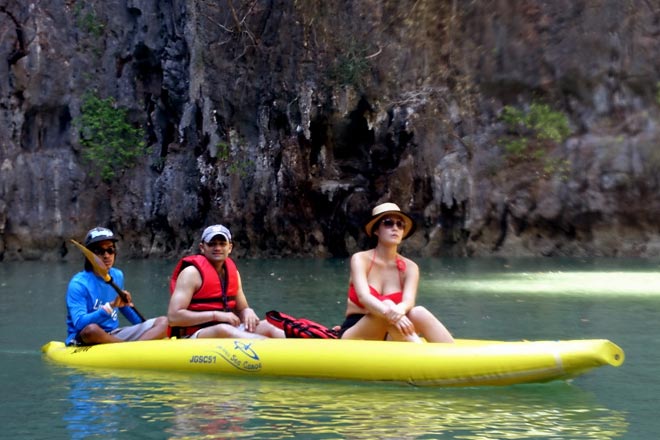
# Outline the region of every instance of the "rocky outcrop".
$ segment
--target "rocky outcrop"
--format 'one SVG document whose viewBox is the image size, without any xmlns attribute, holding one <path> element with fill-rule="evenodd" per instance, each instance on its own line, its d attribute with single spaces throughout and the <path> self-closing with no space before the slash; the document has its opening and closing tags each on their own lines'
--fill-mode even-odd
<svg viewBox="0 0 660 440">
<path fill-rule="evenodd" d="M 122 253 L 137 257 L 173 256 L 194 249 L 202 226 L 220 221 L 233 229 L 237 253 L 246 256 L 344 256 L 367 245 L 361 226 L 374 203 L 392 200 L 419 219 L 419 232 L 405 242 L 404 252 L 413 255 L 485 255 L 660 256 L 660 235 L 655 220 L 660 213 L 658 135 L 658 26 L 660 10 L 645 1 L 595 3 L 584 0 L 471 2 L 289 1 L 122 0 L 117 2 L 44 0 L 37 2 L 0 1 L 0 117 L 0 259 L 56 259 L 79 258 L 68 243 L 96 224 L 111 227 L 122 237 Z M 126 110 L 132 125 L 144 129 L 149 149 L 110 180 L 97 177 L 98 164 L 84 159 L 79 122 L 85 92 L 113 98 L 117 107 Z M 504 141 L 527 135 L 501 120 L 504 108 L 528 109 L 539 101 L 568 119 L 571 135 L 555 142 L 538 140 L 534 154 L 514 155 Z"/>
</svg>

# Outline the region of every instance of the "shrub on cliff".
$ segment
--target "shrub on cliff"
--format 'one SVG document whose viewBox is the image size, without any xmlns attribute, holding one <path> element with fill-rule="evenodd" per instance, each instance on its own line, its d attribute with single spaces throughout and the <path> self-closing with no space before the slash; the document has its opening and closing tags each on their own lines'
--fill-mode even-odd
<svg viewBox="0 0 660 440">
<path fill-rule="evenodd" d="M 127 110 L 117 106 L 113 98 L 102 99 L 93 92 L 86 92 L 83 96 L 81 115 L 74 121 L 80 132 L 80 142 L 82 146 L 82 157 L 92 168 L 92 174 L 99 176 L 105 181 L 112 181 L 118 173 L 135 165 L 137 159 L 146 153 L 146 145 L 144 139 L 144 131 L 140 128 L 135 127 L 130 123 Z"/>
<path fill-rule="evenodd" d="M 564 175 L 568 172 L 569 166 L 568 161 L 549 157 L 548 152 L 554 146 L 563 142 L 571 133 L 568 118 L 564 113 L 553 110 L 548 104 L 533 102 L 526 111 L 510 106 L 505 106 L 499 118 L 506 124 L 507 136 L 499 142 L 503 147 L 507 160 L 511 163 L 525 162 L 531 165 L 540 164 L 540 171 L 544 177 L 557 173 Z"/>
</svg>

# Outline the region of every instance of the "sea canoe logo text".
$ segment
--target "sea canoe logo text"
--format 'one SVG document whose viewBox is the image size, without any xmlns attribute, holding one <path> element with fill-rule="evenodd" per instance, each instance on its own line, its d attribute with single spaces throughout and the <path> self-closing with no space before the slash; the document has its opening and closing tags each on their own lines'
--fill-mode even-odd
<svg viewBox="0 0 660 440">
<path fill-rule="evenodd" d="M 252 347 L 251 343 L 247 344 L 243 342 L 235 340 L 232 348 L 222 345 L 217 346 L 213 352 L 218 355 L 228 363 L 239 370 L 247 372 L 257 372 L 261 370 L 262 364 L 258 355 Z M 216 363 L 217 357 L 212 355 L 193 355 L 188 363 Z"/>
</svg>

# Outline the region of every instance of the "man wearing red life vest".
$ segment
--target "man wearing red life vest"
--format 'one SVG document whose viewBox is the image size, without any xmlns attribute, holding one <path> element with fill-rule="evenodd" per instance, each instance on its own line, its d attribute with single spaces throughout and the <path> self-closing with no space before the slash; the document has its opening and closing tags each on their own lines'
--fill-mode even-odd
<svg viewBox="0 0 660 440">
<path fill-rule="evenodd" d="M 265 320 L 261 321 L 255 312 L 249 306 L 243 290 L 240 275 L 233 261 L 229 257 L 233 246 L 230 230 L 221 224 L 207 227 L 203 232 L 199 246 L 201 254 L 185 257 L 179 261 L 172 275 L 170 286 L 171 296 L 167 314 L 171 336 L 195 338 L 247 338 L 284 337 L 284 332 L 270 324 Z"/>
</svg>

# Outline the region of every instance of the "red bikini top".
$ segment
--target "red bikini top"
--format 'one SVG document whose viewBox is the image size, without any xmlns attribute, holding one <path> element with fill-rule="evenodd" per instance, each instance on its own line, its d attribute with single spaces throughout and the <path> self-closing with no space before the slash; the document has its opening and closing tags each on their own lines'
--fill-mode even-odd
<svg viewBox="0 0 660 440">
<path fill-rule="evenodd" d="M 403 292 L 401 291 L 383 295 L 376 289 L 373 286 L 369 285 L 371 295 L 381 301 L 388 299 L 398 305 L 403 300 Z M 348 297 L 352 302 L 362 308 L 365 308 L 360 302 L 356 291 L 352 282 L 349 286 Z M 397 256 L 396 263 L 400 278 L 401 287 L 403 290 L 403 272 L 405 272 L 406 266 L 404 261 Z M 375 250 L 370 265 L 367 271 L 367 277 L 373 265 L 375 260 Z"/>
</svg>

